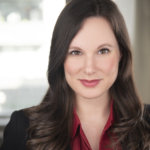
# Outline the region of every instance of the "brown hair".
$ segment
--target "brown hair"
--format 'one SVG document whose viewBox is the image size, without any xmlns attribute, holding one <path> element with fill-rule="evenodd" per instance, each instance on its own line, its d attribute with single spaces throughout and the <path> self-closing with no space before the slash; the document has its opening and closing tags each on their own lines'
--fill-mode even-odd
<svg viewBox="0 0 150 150">
<path fill-rule="evenodd" d="M 147 132 L 149 131 L 149 126 L 143 117 L 143 106 L 136 92 L 133 80 L 132 71 L 132 58 L 129 38 L 125 23 L 123 18 L 115 3 L 110 0 L 73 0 L 67 4 L 61 13 L 56 23 L 53 33 L 51 44 L 50 54 L 49 59 L 48 74 L 48 78 L 49 86 L 48 90 L 40 105 L 30 108 L 25 111 L 29 117 L 30 125 L 28 132 L 28 140 L 27 145 L 29 149 L 34 150 L 34 149 L 39 150 L 65 150 L 70 143 L 72 131 L 72 126 L 74 93 L 68 85 L 65 79 L 64 72 L 64 67 L 63 67 L 69 45 L 74 37 L 80 29 L 84 20 L 89 17 L 94 16 L 98 16 L 103 17 L 109 22 L 111 26 L 118 43 L 120 50 L 121 56 L 121 60 L 119 65 L 119 69 L 118 76 L 115 82 L 111 88 L 110 93 L 114 100 L 114 114 L 115 120 L 113 126 L 109 129 L 108 134 L 110 135 L 114 149 L 118 149 L 118 145 L 122 147 L 122 149 L 129 150 L 148 150 L 150 145 L 150 137 Z"/>
</svg>

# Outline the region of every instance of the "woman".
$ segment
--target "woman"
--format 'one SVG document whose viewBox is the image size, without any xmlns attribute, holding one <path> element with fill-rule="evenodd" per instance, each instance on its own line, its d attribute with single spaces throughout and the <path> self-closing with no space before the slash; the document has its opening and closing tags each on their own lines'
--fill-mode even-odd
<svg viewBox="0 0 150 150">
<path fill-rule="evenodd" d="M 40 105 L 13 113 L 11 119 L 4 132 L 4 139 L 1 150 L 22 150 L 26 149 L 33 150 L 99 150 L 150 150 L 150 119 L 149 115 L 150 109 L 148 105 L 144 106 L 140 100 L 136 91 L 132 74 L 132 59 L 129 39 L 123 17 L 115 4 L 110 0 L 72 0 L 63 10 L 58 19 L 55 26 L 52 39 L 48 70 L 48 76 L 49 88 L 43 100 Z"/>
</svg>

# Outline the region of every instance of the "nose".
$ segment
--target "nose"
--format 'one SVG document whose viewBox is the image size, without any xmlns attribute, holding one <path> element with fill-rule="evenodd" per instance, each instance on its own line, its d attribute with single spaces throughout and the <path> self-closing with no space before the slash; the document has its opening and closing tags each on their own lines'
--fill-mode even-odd
<svg viewBox="0 0 150 150">
<path fill-rule="evenodd" d="M 95 73 L 96 72 L 96 68 L 95 64 L 96 66 L 95 61 L 93 56 L 86 56 L 85 60 L 84 61 L 84 73 L 88 75 L 91 75 Z"/>
</svg>

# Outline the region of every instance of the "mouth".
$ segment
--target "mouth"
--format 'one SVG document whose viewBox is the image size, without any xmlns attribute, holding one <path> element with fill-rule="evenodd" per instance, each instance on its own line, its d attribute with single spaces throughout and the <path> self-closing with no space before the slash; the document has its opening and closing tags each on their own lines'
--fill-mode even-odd
<svg viewBox="0 0 150 150">
<path fill-rule="evenodd" d="M 88 88 L 92 87 L 90 88 L 97 86 L 99 84 L 100 80 L 100 79 L 89 80 L 81 79 L 80 80 L 80 81 L 82 84 L 83 85 L 86 87 L 90 87 Z"/>
</svg>

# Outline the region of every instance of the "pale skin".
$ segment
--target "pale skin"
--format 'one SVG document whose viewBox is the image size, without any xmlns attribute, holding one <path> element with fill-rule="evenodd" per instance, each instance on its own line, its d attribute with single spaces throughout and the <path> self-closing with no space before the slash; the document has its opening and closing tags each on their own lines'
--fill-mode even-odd
<svg viewBox="0 0 150 150">
<path fill-rule="evenodd" d="M 84 21 L 83 25 L 70 44 L 67 57 L 65 61 L 64 66 L 65 75 L 67 82 L 72 89 L 75 93 L 76 97 L 75 102 L 75 108 L 81 123 L 83 131 L 87 138 L 92 150 L 99 150 L 99 142 L 101 138 L 102 132 L 107 121 L 110 111 L 110 99 L 109 90 L 115 81 L 117 77 L 120 58 L 120 53 L 118 44 L 110 25 L 109 25 L 108 21 L 101 17 L 90 17 Z M 80 81 L 85 80 L 91 81 L 92 80 L 98 80 L 98 83 L 96 85 L 89 87 L 85 85 Z"/>
</svg>

